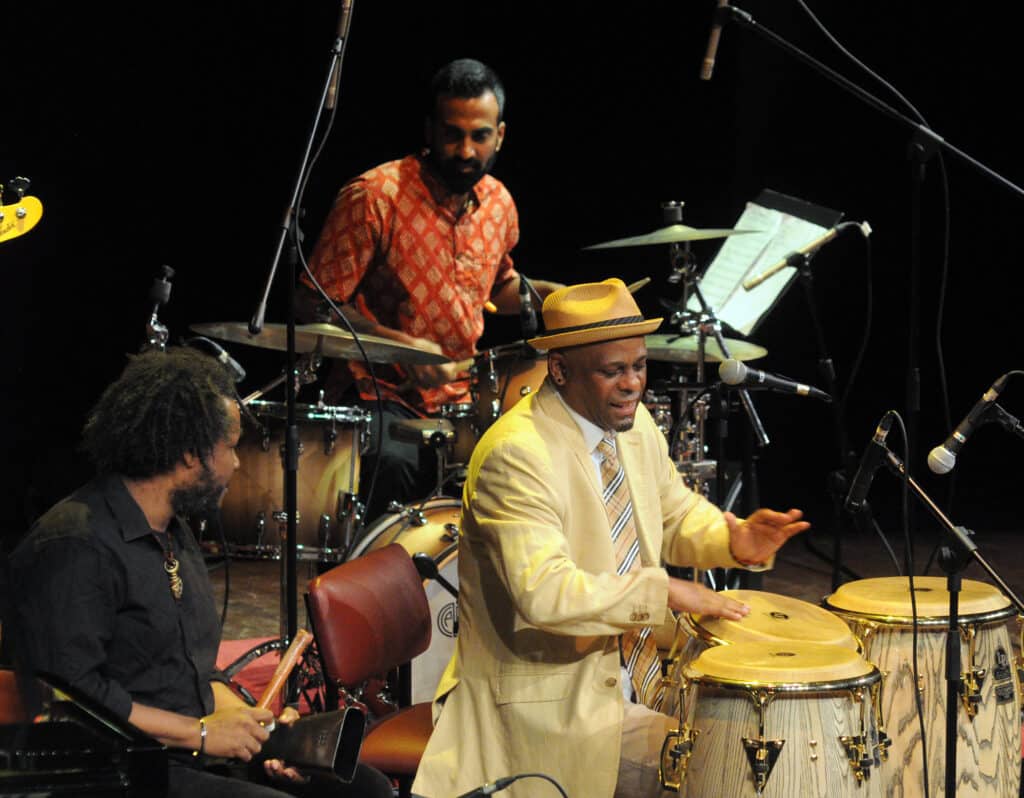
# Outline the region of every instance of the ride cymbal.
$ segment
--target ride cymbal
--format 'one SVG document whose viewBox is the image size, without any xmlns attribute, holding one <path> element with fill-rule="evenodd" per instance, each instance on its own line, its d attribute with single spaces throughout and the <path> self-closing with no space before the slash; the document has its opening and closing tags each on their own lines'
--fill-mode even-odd
<svg viewBox="0 0 1024 798">
<path fill-rule="evenodd" d="M 295 352 L 304 353 L 318 351 L 325 357 L 352 360 L 363 360 L 363 355 L 353 335 L 339 326 L 322 323 L 295 326 Z M 203 335 L 271 350 L 285 351 L 287 347 L 287 324 L 265 324 L 260 334 L 255 336 L 250 333 L 246 322 L 192 324 L 190 329 Z M 448 357 L 375 335 L 360 334 L 358 339 L 365 351 L 367 359 L 375 363 L 406 363 L 418 365 L 434 365 L 448 362 Z"/>
<path fill-rule="evenodd" d="M 727 237 L 734 235 L 761 232 L 754 230 L 726 229 L 699 229 L 680 224 L 674 224 L 643 235 L 613 240 L 584 247 L 583 250 L 590 250 L 678 243 Z"/>
<path fill-rule="evenodd" d="M 698 356 L 698 335 L 681 336 L 677 334 L 655 334 L 645 336 L 648 360 L 681 363 L 696 363 Z M 745 341 L 726 338 L 724 340 L 729 353 L 729 358 L 742 361 L 758 359 L 765 356 L 768 352 L 765 348 Z M 710 338 L 705 341 L 705 362 L 720 362 L 727 359 L 715 339 Z"/>
</svg>

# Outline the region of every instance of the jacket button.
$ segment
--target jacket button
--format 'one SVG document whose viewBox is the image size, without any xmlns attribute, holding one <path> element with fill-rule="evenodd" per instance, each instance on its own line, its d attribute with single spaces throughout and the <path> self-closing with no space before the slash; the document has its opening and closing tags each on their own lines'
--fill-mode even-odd
<svg viewBox="0 0 1024 798">
<path fill-rule="evenodd" d="M 617 686 L 617 679 L 613 677 L 610 677 L 605 680 L 605 685 L 610 688 Z"/>
</svg>

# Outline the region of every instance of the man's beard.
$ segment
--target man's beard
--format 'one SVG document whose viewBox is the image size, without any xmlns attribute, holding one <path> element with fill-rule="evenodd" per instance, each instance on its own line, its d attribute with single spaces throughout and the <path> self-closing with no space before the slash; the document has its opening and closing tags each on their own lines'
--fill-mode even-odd
<svg viewBox="0 0 1024 798">
<path fill-rule="evenodd" d="M 181 486 L 173 491 L 170 498 L 173 511 L 176 515 L 190 517 L 202 517 L 211 515 L 218 510 L 226 486 L 218 484 L 211 469 L 203 463 L 201 474 L 193 484 Z"/>
<path fill-rule="evenodd" d="M 434 169 L 449 192 L 456 195 L 468 193 L 481 179 L 492 170 L 498 153 L 494 152 L 486 163 L 474 158 L 465 160 L 457 158 L 449 158 L 443 159 L 435 154 L 430 158 Z M 466 173 L 460 169 L 470 164 L 473 168 Z"/>
</svg>

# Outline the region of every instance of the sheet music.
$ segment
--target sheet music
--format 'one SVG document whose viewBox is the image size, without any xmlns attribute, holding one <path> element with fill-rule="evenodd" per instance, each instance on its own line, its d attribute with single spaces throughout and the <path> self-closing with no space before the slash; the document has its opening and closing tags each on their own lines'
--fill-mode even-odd
<svg viewBox="0 0 1024 798">
<path fill-rule="evenodd" d="M 717 317 L 745 335 L 750 334 L 797 274 L 797 269 L 787 266 L 750 291 L 743 290 L 742 282 L 763 272 L 794 251 L 818 238 L 829 229 L 785 212 L 748 202 L 736 225 L 736 229 L 758 231 L 728 237 L 700 280 L 699 285 L 706 301 Z M 689 310 L 700 311 L 700 302 L 692 295 L 686 305 Z"/>
</svg>

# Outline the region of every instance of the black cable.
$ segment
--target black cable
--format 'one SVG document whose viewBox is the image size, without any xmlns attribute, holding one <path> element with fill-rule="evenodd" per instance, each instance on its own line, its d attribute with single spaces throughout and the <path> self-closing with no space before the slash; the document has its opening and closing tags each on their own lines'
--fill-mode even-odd
<svg viewBox="0 0 1024 798">
<path fill-rule="evenodd" d="M 936 152 L 939 168 L 944 211 L 943 252 L 941 263 L 935 332 L 935 345 L 943 418 L 946 428 L 951 428 L 952 424 L 949 397 L 948 383 L 942 339 L 942 327 L 944 322 L 950 265 L 951 233 L 951 198 L 948 173 L 943 152 L 940 147 Z M 796 0 L 798 4 L 826 38 L 844 55 L 870 77 L 885 88 L 902 103 L 923 126 L 930 129 L 928 122 L 916 107 L 897 89 L 850 52 L 820 21 L 803 0 Z M 947 512 L 951 512 L 955 490 L 955 474 L 950 482 L 947 494 Z"/>
<path fill-rule="evenodd" d="M 916 595 L 914 583 L 914 563 L 912 542 L 909 525 L 909 467 L 906 462 L 909 455 L 909 443 L 904 421 L 897 411 L 891 410 L 894 421 L 900 429 L 903 442 L 904 462 L 901 478 L 901 511 L 903 530 L 906 549 L 907 575 L 911 606 L 912 624 L 912 661 L 913 691 L 920 730 L 922 751 L 922 773 L 924 793 L 925 798 L 929 798 L 930 786 L 928 768 L 927 734 L 921 695 L 921 691 L 915 688 L 920 684 L 918 661 L 919 628 Z"/>
</svg>

